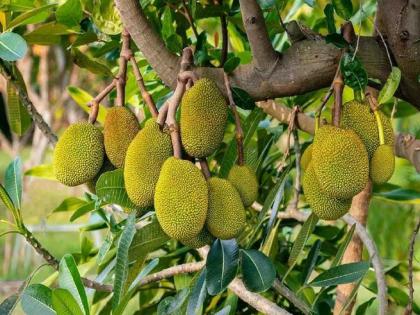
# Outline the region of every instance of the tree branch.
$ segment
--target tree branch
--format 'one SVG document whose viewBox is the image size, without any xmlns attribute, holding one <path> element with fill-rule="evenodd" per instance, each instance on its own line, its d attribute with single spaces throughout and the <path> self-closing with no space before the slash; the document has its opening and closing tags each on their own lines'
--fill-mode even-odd
<svg viewBox="0 0 420 315">
<path fill-rule="evenodd" d="M 406 307 L 404 315 L 411 315 L 412 313 L 414 296 L 413 277 L 413 265 L 414 251 L 416 238 L 420 228 L 420 219 L 419 219 L 413 231 L 412 236 L 410 241 L 409 252 L 408 264 L 409 284 L 409 301 Z"/>
<path fill-rule="evenodd" d="M 294 292 L 287 288 L 282 282 L 277 279 L 276 279 L 273 284 L 273 289 L 280 295 L 284 297 L 300 310 L 301 310 L 303 314 L 311 314 L 311 308 L 305 303 L 296 296 Z"/>
</svg>

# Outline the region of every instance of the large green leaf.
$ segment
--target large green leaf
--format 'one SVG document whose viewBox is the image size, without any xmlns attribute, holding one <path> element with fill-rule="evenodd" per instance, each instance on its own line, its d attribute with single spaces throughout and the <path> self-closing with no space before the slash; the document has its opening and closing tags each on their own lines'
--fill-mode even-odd
<svg viewBox="0 0 420 315">
<path fill-rule="evenodd" d="M 32 120 L 26 109 L 21 102 L 17 91 L 13 85 L 9 82 L 7 82 L 7 104 L 8 112 L 7 110 L 9 124 L 12 131 L 18 135 L 23 135 L 28 129 L 32 125 Z"/>
<path fill-rule="evenodd" d="M 76 27 L 70 28 L 65 25 L 59 23 L 53 22 L 49 23 L 45 23 L 40 26 L 34 30 L 24 35 L 24 37 L 28 43 L 32 44 L 47 45 L 60 44 L 62 35 L 77 34 L 79 31 Z"/>
<path fill-rule="evenodd" d="M 185 313 L 184 308 L 189 292 L 189 288 L 185 288 L 180 291 L 174 296 L 170 296 L 162 300 L 159 304 L 157 310 L 157 315 L 184 315 Z"/>
<path fill-rule="evenodd" d="M 74 86 L 68 86 L 67 89 L 68 92 L 72 98 L 85 112 L 89 113 L 90 109 L 87 105 L 93 98 L 91 95 L 82 89 Z M 99 122 L 102 124 L 104 123 L 107 109 L 103 105 L 99 105 L 99 110 L 97 120 Z"/>
<path fill-rule="evenodd" d="M 336 32 L 336 30 L 334 18 L 334 8 L 332 4 L 327 4 L 324 9 L 324 13 L 326 17 L 326 20 L 328 31 L 331 34 L 335 34 Z"/>
<path fill-rule="evenodd" d="M 302 284 L 305 286 L 311 274 L 314 269 L 319 256 L 321 244 L 321 241 L 318 239 L 312 246 L 307 258 L 306 261 L 305 265 L 303 266 L 302 279 L 303 279 Z"/>
<path fill-rule="evenodd" d="M 117 8 L 112 0 L 104 0 L 100 1 L 96 1 L 93 8 L 92 17 L 95 24 L 100 30 L 102 32 L 109 35 L 115 35 L 121 33 L 123 27 L 120 18 Z"/>
<path fill-rule="evenodd" d="M 331 267 L 334 267 L 338 265 L 341 261 L 344 255 L 344 253 L 347 247 L 352 239 L 355 229 L 355 224 L 354 224 L 347 233 L 345 238 L 341 244 L 331 264 Z"/>
<path fill-rule="evenodd" d="M 56 313 L 52 307 L 52 290 L 49 288 L 41 284 L 32 284 L 23 291 L 21 298 L 21 302 L 22 308 L 26 315 L 37 315 L 41 314 L 46 315 L 55 315 Z"/>
<path fill-rule="evenodd" d="M 54 213 L 57 212 L 61 212 L 74 211 L 87 204 L 88 202 L 85 200 L 75 197 L 68 197 L 61 202 L 59 206 L 55 208 L 52 212 Z"/>
<path fill-rule="evenodd" d="M 36 24 L 42 22 L 50 15 L 51 11 L 56 5 L 57 4 L 48 4 L 43 6 L 32 9 L 28 11 L 24 12 L 16 17 L 11 21 L 10 22 L 7 27 L 10 29 L 20 26 L 30 24 Z"/>
<path fill-rule="evenodd" d="M 56 180 L 52 164 L 43 164 L 32 167 L 32 168 L 25 171 L 24 175 L 26 176 L 30 176 L 42 178 L 52 180 Z"/>
<path fill-rule="evenodd" d="M 0 305 L 0 314 L 3 315 L 12 315 L 13 312 L 19 300 L 19 298 L 18 294 L 14 294 L 8 297 L 5 300 L 4 299 Z"/>
<path fill-rule="evenodd" d="M 74 212 L 70 218 L 71 223 L 80 217 L 94 210 L 95 210 L 99 209 L 96 201 L 92 201 L 88 202 L 79 208 Z"/>
<path fill-rule="evenodd" d="M 316 277 L 313 281 L 309 283 L 310 286 L 319 287 L 324 287 L 337 285 L 346 283 L 350 283 L 355 282 L 360 279 L 365 275 L 369 268 L 369 262 L 359 262 L 340 265 L 332 268 L 322 273 Z"/>
<path fill-rule="evenodd" d="M 378 97 L 378 104 L 382 104 L 386 103 L 391 100 L 394 95 L 394 94 L 398 87 L 401 79 L 401 72 L 399 68 L 397 67 L 392 67 L 392 70 L 385 84 L 381 90 Z"/>
<path fill-rule="evenodd" d="M 66 254 L 61 260 L 59 266 L 59 275 L 58 280 L 60 288 L 68 290 L 74 298 L 77 303 L 84 311 L 85 315 L 89 315 L 89 307 L 86 293 L 76 264 L 74 259 L 72 255 Z M 54 291 L 53 293 L 53 307 L 54 305 Z"/>
<path fill-rule="evenodd" d="M 16 209 L 21 209 L 22 191 L 22 165 L 21 161 L 19 157 L 15 158 L 8 166 L 5 172 L 5 188 Z"/>
<path fill-rule="evenodd" d="M 57 314 L 58 315 L 84 315 L 78 303 L 72 294 L 68 290 L 60 288 L 52 290 L 52 305 Z"/>
<path fill-rule="evenodd" d="M 378 192 L 374 192 L 374 196 L 379 198 L 383 198 L 394 202 L 398 202 L 414 204 L 420 204 L 420 193 L 414 190 L 401 188 L 397 188 L 395 189 Z"/>
<path fill-rule="evenodd" d="M 201 315 L 203 310 L 203 304 L 205 299 L 207 295 L 206 284 L 206 273 L 207 271 L 205 267 L 200 273 L 198 278 L 193 287 L 191 293 L 188 303 L 187 310 L 187 315 Z"/>
<path fill-rule="evenodd" d="M 247 289 L 253 292 L 260 292 L 265 291 L 271 287 L 275 279 L 276 275 L 276 271 L 274 266 L 270 259 L 261 252 L 257 250 L 251 249 L 246 250 L 241 250 L 241 266 L 243 281 Z"/>
<path fill-rule="evenodd" d="M 255 108 L 255 102 L 249 94 L 245 91 L 241 89 L 236 87 L 232 87 L 232 95 L 236 105 L 241 108 L 245 109 L 246 110 L 251 110 Z"/>
<path fill-rule="evenodd" d="M 15 208 L 13 202 L 10 197 L 3 185 L 0 182 L 0 198 L 6 207 L 8 209 L 13 212 L 15 211 Z"/>
<path fill-rule="evenodd" d="M 27 51 L 28 47 L 25 40 L 18 34 L 11 32 L 5 32 L 0 35 L 0 59 L 8 61 L 15 61 L 20 59 L 24 57 Z"/>
<path fill-rule="evenodd" d="M 207 290 L 210 295 L 216 295 L 222 292 L 230 283 L 235 277 L 237 272 L 239 261 L 239 249 L 235 239 L 227 240 L 223 240 L 217 239 L 212 245 L 207 257 L 206 264 L 207 271 L 206 276 L 207 286 Z"/>
<path fill-rule="evenodd" d="M 351 0 L 332 0 L 333 5 L 336 12 L 339 16 L 346 20 L 349 20 L 353 14 L 353 8 Z"/>
<path fill-rule="evenodd" d="M 96 74 L 100 75 L 104 75 L 108 77 L 112 77 L 113 75 L 110 69 L 104 64 L 98 61 L 91 58 L 85 54 L 81 52 L 78 48 L 73 48 L 71 52 L 73 60 L 74 63 L 79 66 L 79 67 L 84 68 L 93 73 Z"/>
<path fill-rule="evenodd" d="M 70 27 L 78 25 L 81 20 L 83 16 L 82 6 L 80 0 L 67 0 L 67 1 L 60 5 L 56 11 L 56 20 L 60 23 Z"/>
</svg>

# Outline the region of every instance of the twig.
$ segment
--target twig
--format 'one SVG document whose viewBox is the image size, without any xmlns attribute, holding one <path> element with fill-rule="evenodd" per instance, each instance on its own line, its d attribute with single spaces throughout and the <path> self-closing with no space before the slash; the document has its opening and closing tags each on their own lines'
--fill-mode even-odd
<svg viewBox="0 0 420 315">
<path fill-rule="evenodd" d="M 224 72 L 224 81 L 227 92 L 229 102 L 229 106 L 234 116 L 235 124 L 235 136 L 237 147 L 237 151 L 238 157 L 237 164 L 241 166 L 245 163 L 244 155 L 243 138 L 244 138 L 243 131 L 241 125 L 239 114 L 237 110 L 236 105 L 234 101 L 232 93 L 229 79 L 228 74 Z"/>
<path fill-rule="evenodd" d="M 323 110 L 326 104 L 332 95 L 334 91 L 334 82 L 337 77 L 338 77 L 340 70 L 340 61 L 339 63 L 336 70 L 333 81 L 330 86 L 320 105 L 317 110 L 315 114 L 316 121 L 316 125 L 317 123 L 319 128 L 320 125 L 320 118 Z"/>
<path fill-rule="evenodd" d="M 222 14 L 220 17 L 221 24 L 222 42 L 221 59 L 220 63 L 221 67 L 223 67 L 227 59 L 229 42 L 228 36 L 227 23 L 227 19 L 225 14 Z"/>
<path fill-rule="evenodd" d="M 127 72 L 127 63 L 129 59 L 133 56 L 132 52 L 130 49 L 130 36 L 128 32 L 124 28 L 121 34 L 122 44 L 120 53 L 119 64 L 119 69 L 118 73 L 116 77 L 116 87 L 117 91 L 116 102 L 115 106 L 124 106 L 125 102 L 125 91 Z"/>
<path fill-rule="evenodd" d="M 203 174 L 207 181 L 211 176 L 211 173 L 209 169 L 208 163 L 206 159 L 207 158 L 203 158 L 198 160 L 201 167 L 201 170 Z"/>
<path fill-rule="evenodd" d="M 295 161 L 295 165 L 296 173 L 295 177 L 294 194 L 292 199 L 290 203 L 289 204 L 288 208 L 293 209 L 297 209 L 298 207 L 299 197 L 301 189 L 301 168 L 300 164 L 301 156 L 301 151 L 299 142 L 298 131 L 294 128 L 292 133 L 293 135 L 294 141 Z"/>
<path fill-rule="evenodd" d="M 195 25 L 194 24 L 192 16 L 187 4 L 186 0 L 183 0 L 183 5 L 185 12 L 185 16 L 187 19 L 191 27 L 196 38 L 197 40 L 198 38 L 198 33 Z"/>
<path fill-rule="evenodd" d="M 413 276 L 413 265 L 414 249 L 417 235 L 419 231 L 420 227 L 420 219 L 419 219 L 415 228 L 413 231 L 412 236 L 410 242 L 409 249 L 408 268 L 408 272 L 409 284 L 408 282 L 409 290 L 409 300 L 407 305 L 405 311 L 404 315 L 410 315 L 412 314 L 413 306 L 414 295 Z"/>
<path fill-rule="evenodd" d="M 285 298 L 289 301 L 300 310 L 303 314 L 307 315 L 311 314 L 311 309 L 309 306 L 296 296 L 296 294 L 288 288 L 280 281 L 276 279 L 273 284 L 273 288 L 277 293 Z"/>
</svg>

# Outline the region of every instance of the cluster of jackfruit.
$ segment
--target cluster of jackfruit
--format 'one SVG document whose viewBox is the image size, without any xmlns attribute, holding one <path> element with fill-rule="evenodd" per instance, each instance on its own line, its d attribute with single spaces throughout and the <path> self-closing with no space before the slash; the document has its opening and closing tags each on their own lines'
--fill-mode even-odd
<svg viewBox="0 0 420 315">
<path fill-rule="evenodd" d="M 394 170 L 393 133 L 390 121 L 383 113 L 378 112 L 383 128 L 385 144 L 381 144 L 375 115 L 370 111 L 370 107 L 366 104 L 353 101 L 343 105 L 340 127 L 325 125 L 321 127 L 316 131 L 313 143 L 304 151 L 301 160 L 301 167 L 304 172 L 303 187 L 306 198 L 315 214 L 322 219 L 333 220 L 340 218 L 350 209 L 352 197 L 362 191 L 370 178 L 375 183 L 384 183 L 389 180 Z"/>
</svg>

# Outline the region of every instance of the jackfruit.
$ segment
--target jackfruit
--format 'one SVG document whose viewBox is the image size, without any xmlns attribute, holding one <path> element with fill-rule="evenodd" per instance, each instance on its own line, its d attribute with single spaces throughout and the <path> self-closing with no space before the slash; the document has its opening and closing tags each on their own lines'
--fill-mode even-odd
<svg viewBox="0 0 420 315">
<path fill-rule="evenodd" d="M 199 158 L 207 157 L 213 153 L 219 146 L 222 142 L 227 121 L 228 107 L 225 99 L 214 81 L 204 78 L 197 81 L 192 88 L 186 91 L 182 99 L 181 106 L 180 122 L 181 140 L 186 152 L 190 155 Z"/>
<path fill-rule="evenodd" d="M 101 168 L 94 178 L 85 183 L 86 184 L 90 192 L 95 193 L 96 193 L 96 184 L 100 176 L 104 173 L 110 171 L 115 170 L 115 166 L 111 163 L 106 155 L 107 154 L 105 154 L 103 163 Z"/>
<path fill-rule="evenodd" d="M 312 155 L 312 144 L 310 144 L 305 150 L 302 155 L 301 157 L 300 164 L 302 171 L 305 171 L 309 165 L 310 161 L 311 163 Z"/>
<path fill-rule="evenodd" d="M 124 165 L 125 158 L 128 147 L 139 131 L 140 127 L 136 117 L 127 107 L 113 107 L 107 111 L 107 113 L 104 124 L 104 142 L 106 154 L 113 165 L 118 168 L 122 168 Z"/>
<path fill-rule="evenodd" d="M 210 245 L 213 242 L 214 238 L 208 231 L 204 228 L 198 235 L 189 239 L 179 240 L 182 244 L 191 248 L 200 248 L 206 245 Z"/>
<path fill-rule="evenodd" d="M 88 122 L 80 122 L 70 125 L 65 131 L 57 143 L 54 151 L 53 160 L 53 167 L 55 175 L 58 181 L 68 186 L 76 186 L 87 182 L 95 177 L 102 166 L 104 157 L 103 133 L 96 127 Z"/>
<path fill-rule="evenodd" d="M 325 195 L 320 188 L 320 184 L 316 176 L 312 163 L 310 163 L 304 175 L 303 180 L 303 188 L 305 197 L 307 201 L 310 205 L 314 213 L 320 218 L 326 220 L 335 220 L 347 213 L 350 208 L 351 204 L 351 198 L 347 199 L 343 199 L 335 198 Z"/>
<path fill-rule="evenodd" d="M 322 190 L 327 196 L 344 199 L 350 198 L 362 191 L 366 185 L 369 177 L 369 164 L 367 151 L 363 143 L 354 131 L 349 129 L 343 129 L 332 126 L 323 126 L 317 130 L 314 139 L 312 154 L 312 164 Z"/>
<path fill-rule="evenodd" d="M 241 166 L 237 165 L 234 165 L 229 172 L 228 179 L 231 183 L 236 189 L 238 191 L 243 203 L 245 207 L 251 206 L 253 202 L 257 199 L 258 195 L 258 181 L 255 173 L 250 166 L 246 165 Z"/>
<path fill-rule="evenodd" d="M 186 160 L 182 160 L 174 157 L 169 157 L 165 162 L 162 167 L 156 187 L 154 202 L 157 219 L 165 233 L 171 237 L 178 240 L 183 240 L 190 239 L 198 235 L 203 229 L 206 218 L 208 206 L 208 189 L 206 181 L 199 169 L 192 163 Z"/>
<path fill-rule="evenodd" d="M 138 206 L 143 208 L 152 207 L 153 203 L 156 184 L 158 180 L 161 168 L 166 159 L 172 156 L 172 147 L 170 135 L 161 130 L 155 119 L 149 119 L 146 123 L 144 128 L 140 131 L 128 147 L 125 160 L 124 173 L 124 180 L 127 193 L 131 201 Z"/>
<path fill-rule="evenodd" d="M 244 227 L 246 222 L 246 215 L 245 210 L 238 192 L 228 180 L 214 177 L 208 180 L 209 190 L 209 204 L 206 223 L 206 227 L 212 235 L 220 239 L 230 239 L 236 237 Z"/>
<path fill-rule="evenodd" d="M 395 165 L 395 158 L 394 154 L 393 149 L 390 145 L 380 145 L 376 150 L 373 155 L 370 162 L 370 176 L 373 182 L 377 184 L 382 184 L 387 182 L 392 176 L 394 171 Z"/>
<path fill-rule="evenodd" d="M 371 111 L 369 105 L 365 103 L 361 103 L 357 101 L 351 101 L 343 104 L 341 116 L 341 128 L 350 129 L 354 130 L 363 142 L 366 148 L 370 159 L 379 145 L 379 134 L 376 119 L 374 115 Z M 392 146 L 394 145 L 394 135 L 390 119 L 380 111 L 378 111 L 381 121 L 383 125 L 385 144 Z"/>
</svg>

